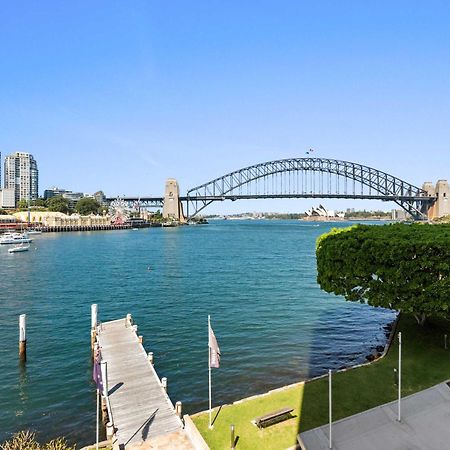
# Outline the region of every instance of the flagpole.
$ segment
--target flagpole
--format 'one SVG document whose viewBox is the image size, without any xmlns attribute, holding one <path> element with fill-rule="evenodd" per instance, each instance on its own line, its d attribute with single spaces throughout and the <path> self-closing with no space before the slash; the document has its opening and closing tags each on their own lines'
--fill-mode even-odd
<svg viewBox="0 0 450 450">
<path fill-rule="evenodd" d="M 400 331 L 398 334 L 398 341 L 399 345 L 398 354 L 398 420 L 400 423 L 401 419 L 401 370 L 402 370 L 401 366 L 402 340 L 402 335 Z"/>
<path fill-rule="evenodd" d="M 212 392 L 211 385 L 211 349 L 209 340 L 210 338 L 210 315 L 208 315 L 208 360 L 209 380 L 209 427 L 211 430 L 212 426 L 212 399 L 211 390 Z"/>
<path fill-rule="evenodd" d="M 97 396 L 96 403 L 97 407 L 96 414 L 96 450 L 98 450 L 99 446 L 99 389 L 96 389 L 96 394 L 97 392 L 96 398 Z"/>
<path fill-rule="evenodd" d="M 328 371 L 329 391 L 329 449 L 332 449 L 332 371 L 330 370 Z"/>
</svg>

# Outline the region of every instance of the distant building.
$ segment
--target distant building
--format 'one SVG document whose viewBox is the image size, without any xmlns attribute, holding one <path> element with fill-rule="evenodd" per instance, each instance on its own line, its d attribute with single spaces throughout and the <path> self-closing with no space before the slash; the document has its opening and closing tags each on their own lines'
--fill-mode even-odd
<svg viewBox="0 0 450 450">
<path fill-rule="evenodd" d="M 68 191 L 64 189 L 61 189 L 55 186 L 49 189 L 44 190 L 44 199 L 47 200 L 53 197 L 62 195 L 66 193 L 70 193 L 72 191 Z"/>
<path fill-rule="evenodd" d="M 103 191 L 100 190 L 100 191 L 95 192 L 93 195 L 94 199 L 101 205 L 105 203 L 106 203 L 106 197 Z"/>
<path fill-rule="evenodd" d="M 333 210 L 328 210 L 322 205 L 317 206 L 319 207 L 313 207 L 306 211 L 305 212 L 306 217 L 311 218 L 344 218 L 345 214 L 343 213 L 338 213 Z"/>
<path fill-rule="evenodd" d="M 16 152 L 6 156 L 4 164 L 4 189 L 14 189 L 15 206 L 16 208 L 20 200 L 36 200 L 38 197 L 38 171 L 37 162 L 31 154 L 23 152 Z"/>
<path fill-rule="evenodd" d="M 15 189 L 11 188 L 3 188 L 5 189 L 0 189 L 0 208 L 10 209 L 14 209 L 16 204 L 15 197 Z"/>
<path fill-rule="evenodd" d="M 69 205 L 72 209 L 73 208 L 77 202 L 79 200 L 84 197 L 85 197 L 85 194 L 81 193 L 75 193 L 69 190 L 63 189 L 61 189 L 57 187 L 53 187 L 44 191 L 44 199 L 47 200 L 53 197 L 57 196 L 61 196 L 69 200 Z"/>
<path fill-rule="evenodd" d="M 394 221 L 405 221 L 410 220 L 412 219 L 411 215 L 407 213 L 404 209 L 393 209 L 391 212 L 391 219 Z"/>
<path fill-rule="evenodd" d="M 63 196 L 65 198 L 69 200 L 69 207 L 74 208 L 76 204 L 81 198 L 85 197 L 85 194 L 81 193 L 76 193 L 68 191 L 69 192 L 64 193 Z"/>
</svg>

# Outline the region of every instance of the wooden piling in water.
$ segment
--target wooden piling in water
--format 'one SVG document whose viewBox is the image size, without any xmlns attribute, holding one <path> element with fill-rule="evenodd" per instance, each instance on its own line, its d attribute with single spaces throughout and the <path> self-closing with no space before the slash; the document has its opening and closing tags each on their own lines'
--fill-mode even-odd
<svg viewBox="0 0 450 450">
<path fill-rule="evenodd" d="M 26 314 L 21 314 L 19 317 L 19 357 L 20 361 L 25 362 L 26 360 Z"/>
</svg>

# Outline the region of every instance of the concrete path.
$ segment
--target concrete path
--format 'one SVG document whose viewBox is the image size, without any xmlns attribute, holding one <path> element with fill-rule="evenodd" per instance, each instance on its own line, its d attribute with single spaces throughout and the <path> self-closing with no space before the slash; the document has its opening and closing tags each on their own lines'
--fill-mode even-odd
<svg viewBox="0 0 450 450">
<path fill-rule="evenodd" d="M 401 424 L 397 420 L 398 403 L 395 401 L 333 423 L 332 431 L 333 443 L 332 450 L 441 450 L 450 448 L 450 389 L 446 382 L 404 398 L 401 403 L 402 419 Z M 328 425 L 301 433 L 299 441 L 303 450 L 329 450 Z"/>
</svg>

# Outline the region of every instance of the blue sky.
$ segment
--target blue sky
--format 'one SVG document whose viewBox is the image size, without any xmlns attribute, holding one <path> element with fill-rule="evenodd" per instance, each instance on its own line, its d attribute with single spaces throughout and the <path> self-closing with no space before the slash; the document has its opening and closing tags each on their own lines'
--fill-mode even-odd
<svg viewBox="0 0 450 450">
<path fill-rule="evenodd" d="M 248 1 L 136 1 L 2 2 L 0 14 L 0 150 L 3 155 L 18 150 L 31 152 L 39 162 L 41 190 L 54 185 L 77 191 L 92 192 L 102 188 L 108 195 L 161 195 L 166 177 L 177 177 L 182 191 L 238 168 L 268 160 L 300 156 L 311 146 L 319 156 L 359 162 L 391 173 L 415 184 L 450 176 L 450 4 L 446 1 L 356 1 L 352 2 Z M 205 212 L 270 210 L 302 211 L 315 203 L 310 200 L 238 202 L 211 207 Z M 324 201 L 329 207 L 387 207 L 391 205 L 367 202 Z"/>
</svg>

